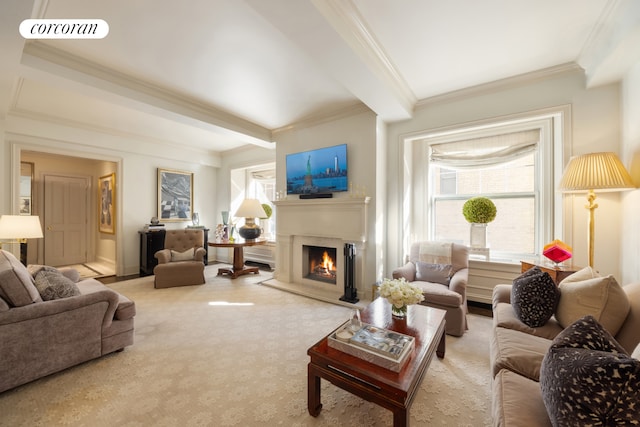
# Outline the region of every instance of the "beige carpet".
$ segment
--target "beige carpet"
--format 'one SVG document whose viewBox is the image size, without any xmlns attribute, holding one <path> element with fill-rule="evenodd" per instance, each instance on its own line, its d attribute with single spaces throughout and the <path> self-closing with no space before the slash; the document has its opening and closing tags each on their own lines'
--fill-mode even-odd
<svg viewBox="0 0 640 427">
<path fill-rule="evenodd" d="M 206 268 L 207 281 L 205 285 L 155 290 L 152 276 L 109 285 L 137 303 L 135 344 L 122 352 L 113 354 L 0 394 L 0 425 L 7 426 L 279 426 L 392 426 L 392 413 L 349 394 L 322 380 L 322 413 L 315 419 L 307 413 L 307 348 L 348 318 L 350 309 L 258 285 L 272 274 L 265 272 L 232 280 L 215 276 L 218 266 L 212 265 Z M 446 359 L 433 359 L 411 409 L 411 426 L 490 426 L 490 383 L 488 347 L 491 318 L 470 314 L 470 330 L 461 338 L 447 337 Z"/>
</svg>

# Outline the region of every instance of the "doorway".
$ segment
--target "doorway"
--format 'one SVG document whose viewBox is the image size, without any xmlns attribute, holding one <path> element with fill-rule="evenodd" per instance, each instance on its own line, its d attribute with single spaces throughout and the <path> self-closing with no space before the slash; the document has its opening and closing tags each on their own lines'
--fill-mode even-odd
<svg viewBox="0 0 640 427">
<path fill-rule="evenodd" d="M 104 276 L 118 274 L 118 269 L 119 233 L 111 234 L 102 232 L 99 226 L 99 201 L 98 186 L 100 177 L 119 171 L 118 160 L 95 158 L 72 154 L 66 155 L 42 151 L 28 150 L 23 148 L 20 152 L 20 162 L 31 162 L 34 166 L 32 215 L 40 215 L 44 238 L 35 240 L 29 244 L 30 257 L 29 262 L 33 264 L 66 265 L 84 265 Z"/>
</svg>

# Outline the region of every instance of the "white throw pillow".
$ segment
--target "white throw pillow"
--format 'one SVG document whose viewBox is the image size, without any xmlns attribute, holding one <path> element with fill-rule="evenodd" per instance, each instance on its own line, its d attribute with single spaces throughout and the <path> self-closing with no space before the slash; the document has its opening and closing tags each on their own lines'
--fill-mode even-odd
<svg viewBox="0 0 640 427">
<path fill-rule="evenodd" d="M 592 315 L 611 335 L 616 335 L 627 317 L 630 307 L 627 295 L 612 275 L 602 277 L 589 266 L 564 279 L 559 285 L 561 295 L 556 312 L 556 318 L 564 329 L 585 315 Z"/>
<path fill-rule="evenodd" d="M 635 348 L 631 355 L 631 357 L 636 359 L 640 359 L 640 344 L 638 344 Z"/>
<path fill-rule="evenodd" d="M 179 252 L 177 251 L 171 250 L 171 260 L 172 262 L 177 261 L 186 261 L 193 260 L 195 256 L 195 248 L 191 248 L 183 252 Z"/>
</svg>

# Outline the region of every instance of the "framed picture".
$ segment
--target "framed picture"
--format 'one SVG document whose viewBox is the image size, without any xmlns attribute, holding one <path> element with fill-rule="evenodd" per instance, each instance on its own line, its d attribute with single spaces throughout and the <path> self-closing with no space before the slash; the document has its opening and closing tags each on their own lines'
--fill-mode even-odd
<svg viewBox="0 0 640 427">
<path fill-rule="evenodd" d="M 20 215 L 32 215 L 32 203 L 33 189 L 32 189 L 34 177 L 34 163 L 28 162 L 21 162 L 20 174 L 19 211 Z"/>
<path fill-rule="evenodd" d="M 31 207 L 31 197 L 29 196 L 20 196 L 20 203 L 19 214 L 22 215 L 31 215 L 32 212 Z"/>
<path fill-rule="evenodd" d="M 193 209 L 193 173 L 174 170 L 162 169 L 158 168 L 158 218 L 162 221 L 190 221 Z"/>
<path fill-rule="evenodd" d="M 99 178 L 98 189 L 99 211 L 99 232 L 104 233 L 115 234 L 115 173 L 110 174 Z"/>
</svg>

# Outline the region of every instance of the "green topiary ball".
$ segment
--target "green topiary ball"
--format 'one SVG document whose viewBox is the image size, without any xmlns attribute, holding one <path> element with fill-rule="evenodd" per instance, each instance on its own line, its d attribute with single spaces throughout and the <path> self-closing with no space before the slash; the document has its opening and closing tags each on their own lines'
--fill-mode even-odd
<svg viewBox="0 0 640 427">
<path fill-rule="evenodd" d="M 485 197 L 473 197 L 464 203 L 462 211 L 465 218 L 469 223 L 489 223 L 495 219 L 497 211 L 495 204 L 489 199 Z"/>
<path fill-rule="evenodd" d="M 261 205 L 265 212 L 267 216 L 266 217 L 267 219 L 271 217 L 272 213 L 272 209 L 270 205 L 265 203 Z"/>
</svg>

